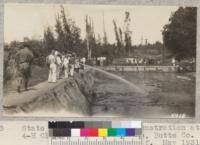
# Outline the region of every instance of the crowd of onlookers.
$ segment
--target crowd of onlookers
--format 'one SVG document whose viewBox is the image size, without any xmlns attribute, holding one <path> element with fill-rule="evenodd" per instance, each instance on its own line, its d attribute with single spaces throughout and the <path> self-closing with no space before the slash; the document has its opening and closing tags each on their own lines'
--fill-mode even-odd
<svg viewBox="0 0 200 145">
<path fill-rule="evenodd" d="M 52 50 L 51 54 L 47 56 L 46 60 L 49 70 L 48 82 L 57 82 L 58 79 L 63 78 L 73 77 L 75 72 L 78 73 L 80 68 L 83 68 L 83 64 L 85 64 L 86 60 L 84 57 L 80 59 L 81 58 L 77 57 L 75 53 L 69 53 L 63 54 L 57 51 L 53 50 Z"/>
<path fill-rule="evenodd" d="M 137 56 L 139 57 L 132 57 L 122 58 L 118 58 L 114 59 L 112 63 L 115 65 L 130 65 L 137 66 L 142 65 L 146 66 L 147 65 L 161 65 L 161 61 L 160 59 L 150 58 L 141 57 Z"/>
<path fill-rule="evenodd" d="M 158 64 L 162 63 L 158 60 L 147 58 L 137 57 L 133 57 L 135 58 L 127 58 L 126 61 L 127 64 L 138 65 L 152 65 Z"/>
</svg>

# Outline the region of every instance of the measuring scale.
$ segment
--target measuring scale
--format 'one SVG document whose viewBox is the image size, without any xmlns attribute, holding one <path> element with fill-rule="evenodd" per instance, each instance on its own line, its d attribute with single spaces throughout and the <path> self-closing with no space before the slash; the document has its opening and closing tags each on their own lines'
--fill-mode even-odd
<svg viewBox="0 0 200 145">
<path fill-rule="evenodd" d="M 76 121 L 78 122 L 49 122 L 49 145 L 142 145 L 142 125 L 141 121 L 130 121 L 112 122 L 106 121 L 108 122 L 102 122 L 100 121 L 96 122 L 92 121 L 88 122 Z"/>
</svg>

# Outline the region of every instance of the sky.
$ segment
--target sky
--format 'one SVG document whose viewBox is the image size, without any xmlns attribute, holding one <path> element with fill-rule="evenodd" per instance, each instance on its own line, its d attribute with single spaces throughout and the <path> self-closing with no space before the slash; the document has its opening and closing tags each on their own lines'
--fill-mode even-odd
<svg viewBox="0 0 200 145">
<path fill-rule="evenodd" d="M 129 11 L 131 20 L 130 27 L 132 34 L 132 44 L 136 45 L 141 43 L 141 39 L 147 39 L 149 43 L 153 43 L 157 41 L 162 42 L 162 33 L 161 31 L 164 25 L 168 23 L 172 12 L 176 11 L 179 8 L 175 6 L 138 6 L 106 5 L 82 5 L 66 4 L 62 6 L 64 6 L 67 16 L 73 19 L 78 27 L 81 29 L 81 38 L 85 38 L 85 16 L 87 15 L 93 18 L 95 35 L 103 36 L 103 13 L 104 15 L 105 29 L 107 33 L 108 42 L 115 43 L 115 36 L 113 24 L 113 19 L 115 19 L 118 26 L 123 27 L 124 20 L 125 16 L 125 11 Z M 42 39 L 44 31 L 49 25 L 54 31 L 55 19 L 57 14 L 60 10 L 60 5 L 54 4 L 22 4 L 8 3 L 5 5 L 4 18 L 4 41 L 8 43 L 14 40 L 23 41 L 23 37 L 27 37 L 35 39 Z"/>
</svg>

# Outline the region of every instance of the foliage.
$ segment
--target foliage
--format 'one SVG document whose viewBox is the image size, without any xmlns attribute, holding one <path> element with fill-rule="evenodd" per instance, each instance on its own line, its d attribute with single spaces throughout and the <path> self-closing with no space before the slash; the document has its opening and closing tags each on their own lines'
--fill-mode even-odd
<svg viewBox="0 0 200 145">
<path fill-rule="evenodd" d="M 67 17 L 65 12 L 64 7 L 61 6 L 61 9 L 59 14 L 58 12 L 56 19 L 56 23 L 54 27 L 55 28 L 55 32 L 53 32 L 50 28 L 50 27 L 47 28 L 44 33 L 44 45 L 46 48 L 46 49 L 50 50 L 54 49 L 59 51 L 63 53 L 71 52 L 75 52 L 77 53 L 81 49 L 82 41 L 80 38 L 80 29 L 77 25 L 76 27 L 75 21 L 68 17 Z M 56 35 L 53 34 L 55 33 Z"/>
<path fill-rule="evenodd" d="M 57 34 L 56 43 L 56 49 L 61 50 L 59 51 L 64 51 L 64 50 L 66 46 L 65 38 L 62 26 L 62 22 L 61 22 L 59 14 L 58 15 L 56 18 L 56 21 L 55 30 Z"/>
<path fill-rule="evenodd" d="M 132 55 L 137 56 L 137 55 L 142 56 L 147 56 L 148 54 L 149 58 L 151 56 L 160 55 L 162 54 L 163 44 L 160 42 L 158 41 L 152 44 L 149 44 L 149 43 L 145 45 L 141 45 L 133 46 L 133 48 L 131 48 L 135 51 L 131 53 Z"/>
<path fill-rule="evenodd" d="M 162 34 L 163 34 L 163 37 L 166 48 L 171 51 L 176 58 L 176 59 L 181 60 L 181 59 L 195 57 L 196 55 L 196 39 L 197 19 L 197 8 L 193 7 L 184 7 L 186 8 L 180 7 L 177 11 L 172 14 L 169 20 L 170 22 L 164 26 Z"/>
<path fill-rule="evenodd" d="M 48 28 L 44 31 L 44 46 L 46 49 L 46 54 L 48 54 L 52 51 L 51 50 L 55 49 L 55 45 L 56 39 L 55 41 L 54 35 L 50 27 L 46 27 Z"/>
<path fill-rule="evenodd" d="M 63 20 L 59 23 L 62 23 L 62 27 L 64 36 L 64 52 L 70 51 L 74 52 L 78 52 L 78 51 L 81 46 L 80 32 L 80 28 L 77 26 L 76 25 L 75 21 L 70 18 L 67 17 L 65 13 L 64 7 L 61 6 L 61 20 Z M 58 34 L 59 36 L 59 33 Z"/>
<path fill-rule="evenodd" d="M 114 30 L 117 43 L 117 45 L 114 53 L 116 54 L 114 55 L 120 56 L 120 54 L 124 54 L 123 43 L 122 36 L 122 32 L 121 28 L 118 28 L 116 21 L 117 20 L 113 20 Z"/>
<path fill-rule="evenodd" d="M 95 58 L 96 54 L 96 50 L 95 52 L 97 45 L 97 43 L 95 37 L 94 30 L 93 21 L 91 17 L 87 16 L 86 16 L 85 20 L 86 28 L 86 39 L 88 54 L 88 59 L 91 59 L 91 56 L 94 56 Z"/>
</svg>

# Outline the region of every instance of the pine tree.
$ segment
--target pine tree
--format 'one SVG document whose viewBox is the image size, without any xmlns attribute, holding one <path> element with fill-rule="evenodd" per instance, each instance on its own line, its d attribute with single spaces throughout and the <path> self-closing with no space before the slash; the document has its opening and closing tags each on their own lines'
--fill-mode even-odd
<svg viewBox="0 0 200 145">
<path fill-rule="evenodd" d="M 96 41 L 94 33 L 94 27 L 92 19 L 88 16 L 87 15 L 85 20 L 86 24 L 86 37 L 87 45 L 88 55 L 88 59 L 90 60 L 92 56 L 92 52 L 95 52 L 96 45 Z"/>
<path fill-rule="evenodd" d="M 44 42 L 44 47 L 46 51 L 47 54 L 51 52 L 51 50 L 55 49 L 56 43 L 56 39 L 55 41 L 54 35 L 50 27 L 46 27 L 48 28 L 44 31 L 44 39 L 43 44 Z"/>
<path fill-rule="evenodd" d="M 65 11 L 64 7 L 62 5 L 61 7 L 61 12 L 60 10 L 61 16 L 61 21 L 63 22 L 61 22 L 63 34 L 64 36 L 63 35 L 64 41 L 63 39 L 64 43 L 63 41 L 65 47 L 64 50 L 65 52 L 69 51 L 74 52 L 78 52 L 78 49 L 79 51 L 81 45 L 80 32 L 80 28 L 76 26 L 75 21 L 70 18 L 67 17 Z"/>
<path fill-rule="evenodd" d="M 117 42 L 117 50 L 116 48 L 115 54 L 119 56 L 119 55 L 123 53 L 119 51 L 122 51 L 123 44 L 122 39 L 122 32 L 120 31 L 121 32 L 117 31 L 120 29 L 120 30 L 122 29 L 118 28 L 115 20 L 113 20 L 114 29 L 115 33 L 116 40 Z"/>
<path fill-rule="evenodd" d="M 61 22 L 59 14 L 58 13 L 56 20 L 55 30 L 57 34 L 57 38 L 56 41 L 57 39 L 56 48 L 57 50 L 66 52 L 66 48 L 65 50 L 66 46 L 65 37 L 62 26 L 62 22 Z"/>
</svg>

